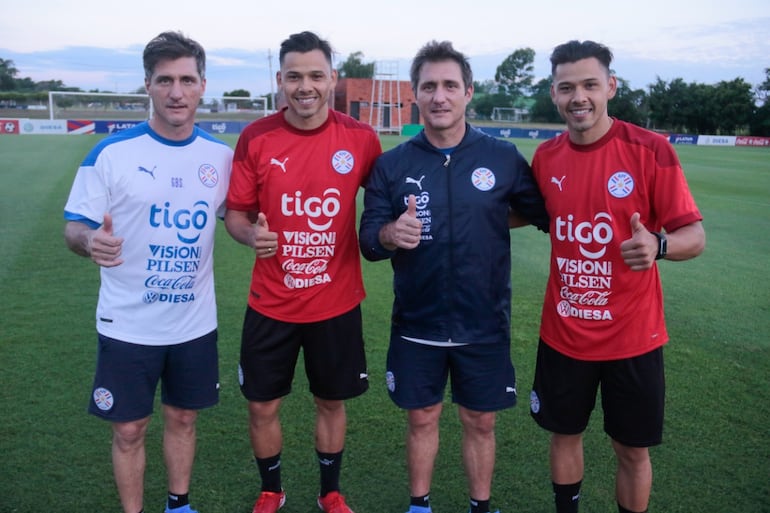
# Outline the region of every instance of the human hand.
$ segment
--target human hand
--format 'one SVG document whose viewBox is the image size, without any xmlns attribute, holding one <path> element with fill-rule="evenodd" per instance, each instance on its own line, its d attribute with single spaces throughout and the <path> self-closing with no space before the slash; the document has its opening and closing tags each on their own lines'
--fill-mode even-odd
<svg viewBox="0 0 770 513">
<path fill-rule="evenodd" d="M 389 224 L 389 241 L 394 247 L 405 249 L 413 249 L 419 245 L 422 231 L 422 223 L 417 217 L 416 196 L 409 194 L 407 204 L 407 210 L 401 214 L 395 222 Z"/>
<path fill-rule="evenodd" d="M 121 258 L 123 238 L 114 237 L 112 218 L 110 213 L 105 213 L 102 225 L 98 228 L 87 233 L 86 250 L 92 261 L 101 266 L 106 267 L 114 267 L 124 263 Z"/>
<path fill-rule="evenodd" d="M 254 247 L 257 258 L 266 258 L 273 257 L 276 253 L 278 245 L 278 236 L 277 232 L 271 232 L 265 215 L 264 213 L 260 212 L 254 225 Z"/>
<path fill-rule="evenodd" d="M 631 228 L 631 238 L 624 241 L 620 244 L 621 255 L 626 264 L 630 267 L 632 271 L 640 271 L 650 269 L 655 260 L 658 250 L 658 241 L 657 237 L 647 230 L 640 220 L 640 214 L 637 212 L 632 215 L 630 220 Z"/>
</svg>

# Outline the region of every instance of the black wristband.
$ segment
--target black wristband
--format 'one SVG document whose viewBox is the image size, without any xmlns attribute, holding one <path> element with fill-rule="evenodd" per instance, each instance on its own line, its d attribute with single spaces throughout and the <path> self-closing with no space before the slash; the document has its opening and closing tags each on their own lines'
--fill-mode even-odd
<svg viewBox="0 0 770 513">
<path fill-rule="evenodd" d="M 658 246 L 658 251 L 655 260 L 659 260 L 665 258 L 667 251 L 667 239 L 664 233 L 656 232 L 651 232 L 658 240 L 659 245 Z"/>
</svg>

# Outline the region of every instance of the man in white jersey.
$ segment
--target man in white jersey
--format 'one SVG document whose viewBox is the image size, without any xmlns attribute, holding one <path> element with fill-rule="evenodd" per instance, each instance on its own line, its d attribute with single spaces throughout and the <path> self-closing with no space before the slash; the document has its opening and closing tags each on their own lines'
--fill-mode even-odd
<svg viewBox="0 0 770 513">
<path fill-rule="evenodd" d="M 168 477 L 167 513 L 196 513 L 190 508 L 188 494 L 196 443 L 196 411 L 218 403 L 217 321 L 213 274 L 213 248 L 216 217 L 222 218 L 232 159 L 232 149 L 194 126 L 195 111 L 205 90 L 205 51 L 198 43 L 176 32 L 164 32 L 148 43 L 144 50 L 145 86 L 154 107 L 151 119 L 102 140 L 86 157 L 79 168 L 65 208 L 65 240 L 70 250 L 99 264 L 101 281 L 96 316 L 98 339 L 97 364 L 89 412 L 113 423 L 112 458 L 115 479 L 124 513 L 143 513 L 145 435 L 150 421 L 157 384 L 161 381 L 164 424 L 163 448 Z"/>
</svg>

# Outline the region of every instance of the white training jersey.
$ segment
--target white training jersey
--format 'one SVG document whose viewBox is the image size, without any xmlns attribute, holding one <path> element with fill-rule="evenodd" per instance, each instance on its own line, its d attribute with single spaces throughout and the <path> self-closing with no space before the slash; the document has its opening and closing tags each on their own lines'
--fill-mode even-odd
<svg viewBox="0 0 770 513">
<path fill-rule="evenodd" d="M 96 315 L 97 332 L 105 336 L 127 342 L 153 346 L 178 344 L 204 335 L 218 327 L 213 272 L 213 249 L 216 218 L 223 217 L 232 159 L 232 150 L 225 144 L 196 127 L 188 140 L 172 141 L 159 136 L 146 122 L 104 139 L 87 155 L 78 170 L 65 209 L 65 220 L 85 223 L 94 228 L 102 224 L 105 212 L 112 215 L 114 235 L 123 238 L 122 255 L 123 263 L 115 267 L 100 267 L 101 283 Z"/>
</svg>

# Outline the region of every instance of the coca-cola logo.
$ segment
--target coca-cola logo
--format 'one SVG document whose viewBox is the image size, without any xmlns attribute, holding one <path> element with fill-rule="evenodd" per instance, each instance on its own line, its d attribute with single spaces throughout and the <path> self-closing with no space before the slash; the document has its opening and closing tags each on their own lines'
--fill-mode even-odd
<svg viewBox="0 0 770 513">
<path fill-rule="evenodd" d="M 282 268 L 285 272 L 293 274 L 315 275 L 320 274 L 326 271 L 328 266 L 328 261 L 324 259 L 317 259 L 307 262 L 299 262 L 294 259 L 287 259 L 282 264 Z"/>
<path fill-rule="evenodd" d="M 604 306 L 608 305 L 610 292 L 606 291 L 602 292 L 594 290 L 590 290 L 583 293 L 574 292 L 568 287 L 562 287 L 560 293 L 561 298 L 573 304 L 585 306 Z"/>
<path fill-rule="evenodd" d="M 181 290 L 192 289 L 195 284 L 195 277 L 192 275 L 186 275 L 173 278 L 163 278 L 158 275 L 152 275 L 145 280 L 145 287 L 150 289 L 171 290 Z"/>
</svg>

